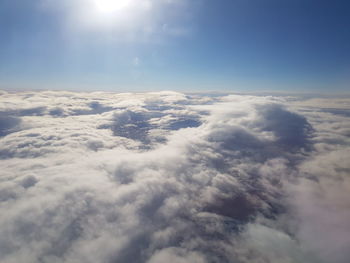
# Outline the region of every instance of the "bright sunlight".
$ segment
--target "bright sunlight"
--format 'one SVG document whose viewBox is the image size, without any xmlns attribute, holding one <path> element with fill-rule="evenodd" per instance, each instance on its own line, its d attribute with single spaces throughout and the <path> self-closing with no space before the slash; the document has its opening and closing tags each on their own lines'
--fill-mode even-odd
<svg viewBox="0 0 350 263">
<path fill-rule="evenodd" d="M 94 2 L 96 6 L 98 11 L 104 13 L 109 13 L 122 10 L 130 5 L 131 0 L 94 0 Z"/>
</svg>

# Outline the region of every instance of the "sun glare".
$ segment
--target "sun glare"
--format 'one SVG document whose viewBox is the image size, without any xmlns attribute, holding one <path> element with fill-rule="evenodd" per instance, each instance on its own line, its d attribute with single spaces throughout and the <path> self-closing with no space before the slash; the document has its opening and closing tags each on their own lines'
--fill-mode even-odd
<svg viewBox="0 0 350 263">
<path fill-rule="evenodd" d="M 121 10 L 125 8 L 130 4 L 131 0 L 94 0 L 96 6 L 98 10 L 99 11 L 103 13 L 109 13 Z"/>
</svg>

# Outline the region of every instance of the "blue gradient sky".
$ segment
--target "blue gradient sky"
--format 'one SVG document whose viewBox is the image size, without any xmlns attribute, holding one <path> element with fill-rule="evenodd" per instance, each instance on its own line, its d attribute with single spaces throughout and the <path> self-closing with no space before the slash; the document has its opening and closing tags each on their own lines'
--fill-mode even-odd
<svg viewBox="0 0 350 263">
<path fill-rule="evenodd" d="M 253 91 L 346 92 L 350 86 L 350 2 L 343 0 L 223 0 L 219 1 L 205 0 L 141 0 L 142 8 L 138 6 L 141 1 L 131 0 L 128 7 L 113 12 L 103 13 L 94 10 L 97 0 L 64 0 L 60 1 L 46 0 L 0 0 L 0 89 L 63 89 L 129 91 L 159 90 L 202 91 L 211 90 L 249 92 Z"/>
</svg>

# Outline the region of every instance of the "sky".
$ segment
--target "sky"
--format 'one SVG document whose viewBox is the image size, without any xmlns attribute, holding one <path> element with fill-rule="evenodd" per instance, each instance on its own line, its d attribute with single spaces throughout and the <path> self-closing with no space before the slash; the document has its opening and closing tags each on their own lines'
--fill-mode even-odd
<svg viewBox="0 0 350 263">
<path fill-rule="evenodd" d="M 111 91 L 149 91 L 156 90 L 249 92 L 262 91 L 329 93 L 348 92 L 350 80 L 350 7 L 349 1 L 301 0 L 225 0 L 218 1 L 202 0 L 64 0 L 60 1 L 46 0 L 0 0 L 0 89 L 12 90 L 33 89 L 58 89 L 84 91 L 102 90 Z"/>
</svg>

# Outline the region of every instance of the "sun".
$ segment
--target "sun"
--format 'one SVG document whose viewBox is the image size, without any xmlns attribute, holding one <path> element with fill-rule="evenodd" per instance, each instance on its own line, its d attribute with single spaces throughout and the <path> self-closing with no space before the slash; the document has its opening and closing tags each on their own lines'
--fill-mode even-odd
<svg viewBox="0 0 350 263">
<path fill-rule="evenodd" d="M 153 0 L 73 0 L 78 2 L 76 6 L 72 10 L 72 21 L 77 22 L 71 27 L 78 27 L 82 30 L 101 32 L 105 33 L 108 32 L 127 32 L 131 35 L 130 31 L 140 30 L 145 31 L 148 25 L 154 10 Z"/>
<path fill-rule="evenodd" d="M 128 7 L 131 1 L 132 0 L 94 0 L 95 5 L 98 11 L 102 13 L 110 13 L 114 12 L 119 11 Z"/>
</svg>

